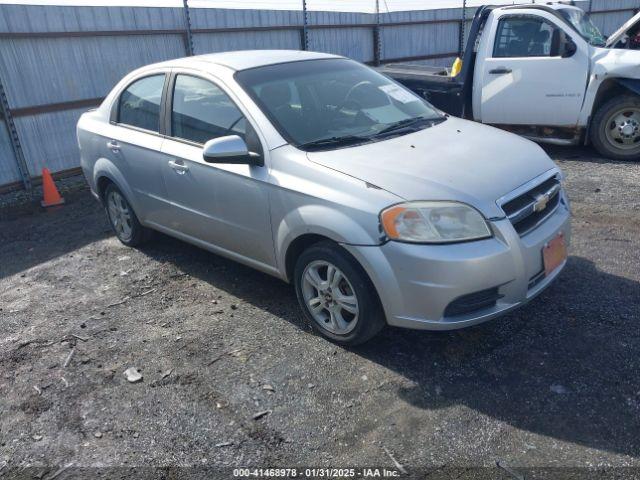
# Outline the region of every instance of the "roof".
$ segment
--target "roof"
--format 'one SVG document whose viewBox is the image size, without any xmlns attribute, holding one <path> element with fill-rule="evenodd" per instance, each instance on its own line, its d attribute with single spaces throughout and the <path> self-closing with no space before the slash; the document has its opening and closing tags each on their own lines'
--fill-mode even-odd
<svg viewBox="0 0 640 480">
<path fill-rule="evenodd" d="M 540 9 L 551 10 L 564 10 L 571 9 L 580 11 L 584 11 L 579 7 L 560 1 L 552 2 L 543 3 L 523 3 L 511 5 L 506 5 L 501 8 L 507 9 L 534 8 Z"/>
<path fill-rule="evenodd" d="M 325 53 L 294 50 L 243 50 L 239 51 L 235 51 L 216 53 L 181 58 L 162 63 L 167 66 L 186 67 L 197 66 L 202 69 L 203 63 L 207 63 L 221 65 L 236 71 L 276 64 L 317 59 L 344 58 L 339 56 Z"/>
<path fill-rule="evenodd" d="M 154 7 L 179 8 L 183 7 L 183 0 L 0 0 L 0 4 L 73 6 L 144 7 Z M 189 0 L 189 8 L 263 10 L 302 11 L 302 2 L 297 0 Z M 382 13 L 402 11 L 428 10 L 450 8 L 460 8 L 463 0 L 398 0 L 388 1 L 380 2 L 380 8 Z M 375 2 L 371 0 L 314 0 L 307 3 L 307 11 L 317 11 L 375 13 Z M 514 0 L 467 0 L 467 6 L 471 7 L 480 6 L 488 2 L 493 3 L 512 4 Z"/>
</svg>

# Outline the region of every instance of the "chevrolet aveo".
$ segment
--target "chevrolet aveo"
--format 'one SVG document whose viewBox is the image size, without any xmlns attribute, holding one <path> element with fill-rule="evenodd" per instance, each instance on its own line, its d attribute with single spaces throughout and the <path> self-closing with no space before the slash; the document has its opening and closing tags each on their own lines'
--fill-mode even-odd
<svg viewBox="0 0 640 480">
<path fill-rule="evenodd" d="M 545 289 L 565 266 L 570 230 L 570 212 L 560 170 L 537 145 L 511 134 L 444 114 L 396 82 L 352 60 L 329 54 L 294 51 L 243 51 L 191 57 L 143 67 L 125 76 L 98 108 L 81 116 L 77 130 L 82 167 L 94 195 L 104 203 L 111 224 L 121 242 L 134 247 L 146 240 L 154 229 L 243 263 L 294 284 L 303 313 L 320 333 L 338 343 L 355 344 L 369 340 L 386 325 L 418 329 L 445 330 L 477 324 L 519 307 Z"/>
</svg>

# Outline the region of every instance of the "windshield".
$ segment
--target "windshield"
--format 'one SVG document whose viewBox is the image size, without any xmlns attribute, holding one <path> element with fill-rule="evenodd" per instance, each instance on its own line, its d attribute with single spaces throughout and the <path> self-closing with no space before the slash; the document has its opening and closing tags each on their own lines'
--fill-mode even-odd
<svg viewBox="0 0 640 480">
<path fill-rule="evenodd" d="M 594 25 L 589 15 L 583 11 L 578 9 L 562 9 L 561 12 L 563 16 L 580 34 L 587 42 L 594 46 L 603 47 L 606 45 L 606 40 L 596 25 Z"/>
<path fill-rule="evenodd" d="M 327 148 L 365 143 L 391 135 L 398 135 L 426 127 L 446 117 L 408 89 L 367 67 L 347 59 L 324 59 L 286 63 L 250 69 L 236 73 L 236 79 L 268 116 L 283 136 L 292 144 L 302 149 Z"/>
</svg>

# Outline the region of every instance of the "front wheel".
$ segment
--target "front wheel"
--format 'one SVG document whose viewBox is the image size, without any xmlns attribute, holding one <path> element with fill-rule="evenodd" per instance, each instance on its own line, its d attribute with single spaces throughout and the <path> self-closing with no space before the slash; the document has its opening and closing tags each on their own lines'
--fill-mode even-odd
<svg viewBox="0 0 640 480">
<path fill-rule="evenodd" d="M 346 345 L 355 345 L 363 343 L 375 336 L 385 325 L 384 314 L 373 285 L 362 267 L 345 251 L 339 246 L 331 242 L 321 242 L 310 247 L 301 254 L 296 263 L 294 274 L 294 280 L 297 297 L 305 315 L 316 331 L 335 342 Z"/>
<path fill-rule="evenodd" d="M 603 156 L 617 160 L 640 161 L 640 97 L 627 95 L 615 97 L 602 105 L 598 110 L 593 118 L 591 129 L 591 139 L 594 146 Z"/>
</svg>

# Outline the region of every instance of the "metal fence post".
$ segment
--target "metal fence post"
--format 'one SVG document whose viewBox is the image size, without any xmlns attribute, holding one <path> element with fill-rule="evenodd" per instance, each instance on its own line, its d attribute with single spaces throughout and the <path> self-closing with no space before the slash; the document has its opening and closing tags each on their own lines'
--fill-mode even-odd
<svg viewBox="0 0 640 480">
<path fill-rule="evenodd" d="M 12 149 L 18 168 L 24 188 L 28 191 L 32 191 L 32 184 L 31 179 L 20 141 L 17 131 L 1 79 L 0 80 L 0 112 L 8 131 Z"/>
<path fill-rule="evenodd" d="M 466 0 L 462 0 L 463 5 L 462 8 L 462 14 L 460 23 L 459 40 L 459 56 L 462 57 L 464 53 L 465 40 L 466 32 Z"/>
<path fill-rule="evenodd" d="M 185 44 L 187 56 L 194 56 L 194 49 L 193 38 L 191 29 L 191 25 L 190 12 L 188 4 L 188 0 L 183 0 L 183 8 L 185 23 Z"/>
<path fill-rule="evenodd" d="M 308 25 L 308 15 L 307 4 L 306 0 L 302 0 L 303 16 L 303 24 L 301 32 L 301 42 L 302 50 L 308 50 L 309 48 Z"/>
<path fill-rule="evenodd" d="M 380 15 L 379 0 L 375 0 L 375 25 L 373 31 L 373 42 L 374 64 L 378 67 L 381 63 L 382 38 L 381 36 Z"/>
<path fill-rule="evenodd" d="M 589 0 L 589 4 L 588 11 L 590 14 L 592 11 L 593 0 Z"/>
</svg>

